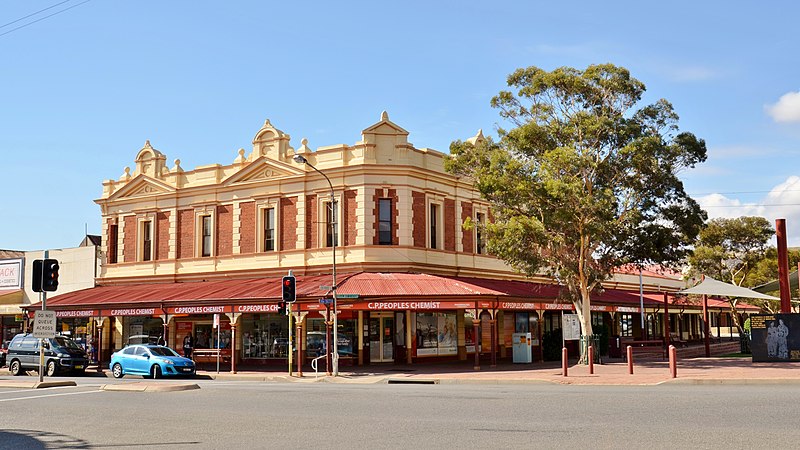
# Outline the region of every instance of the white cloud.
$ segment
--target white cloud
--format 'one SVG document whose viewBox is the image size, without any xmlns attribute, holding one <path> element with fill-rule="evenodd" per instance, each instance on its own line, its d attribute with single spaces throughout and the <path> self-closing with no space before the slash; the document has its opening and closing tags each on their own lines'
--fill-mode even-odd
<svg viewBox="0 0 800 450">
<path fill-rule="evenodd" d="M 776 219 L 782 218 L 786 219 L 787 237 L 789 246 L 800 246 L 800 176 L 790 176 L 787 180 L 776 186 L 762 199 L 755 202 L 748 202 L 744 203 L 735 198 L 730 198 L 718 193 L 703 196 L 696 199 L 702 208 L 708 212 L 709 218 L 733 218 L 745 216 L 759 216 L 764 217 L 774 225 Z M 773 239 L 772 245 L 776 244 Z"/>
<path fill-rule="evenodd" d="M 800 91 L 796 92 L 792 91 L 781 96 L 777 103 L 765 106 L 765 111 L 777 122 L 800 122 Z"/>
</svg>

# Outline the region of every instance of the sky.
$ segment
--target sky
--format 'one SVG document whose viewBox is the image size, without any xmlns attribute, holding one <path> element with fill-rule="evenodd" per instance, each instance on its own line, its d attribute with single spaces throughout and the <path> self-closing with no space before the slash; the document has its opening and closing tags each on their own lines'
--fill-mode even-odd
<svg viewBox="0 0 800 450">
<path fill-rule="evenodd" d="M 340 2 L 33 0 L 8 0 L 0 3 L 0 190 L 0 249 L 35 250 L 75 247 L 87 233 L 101 234 L 99 199 L 103 180 L 119 178 L 146 141 L 187 170 L 207 164 L 232 164 L 240 147 L 250 152 L 253 138 L 266 119 L 290 136 L 294 148 L 306 137 L 310 148 L 359 142 L 362 130 L 377 122 L 385 109 L 392 121 L 409 131 L 411 144 L 447 152 L 451 141 L 472 137 L 479 129 L 496 136 L 497 127 L 506 126 L 489 100 L 506 87 L 506 76 L 519 67 L 535 66 L 548 70 L 563 66 L 581 69 L 598 62 L 624 66 L 648 87 L 642 105 L 666 98 L 680 117 L 679 128 L 706 140 L 708 161 L 680 174 L 686 190 L 714 217 L 764 216 L 772 223 L 785 217 L 790 246 L 800 246 L 800 62 L 796 26 L 800 4 L 787 1 L 763 2 L 727 1 L 617 2 L 468 1 Z"/>
</svg>

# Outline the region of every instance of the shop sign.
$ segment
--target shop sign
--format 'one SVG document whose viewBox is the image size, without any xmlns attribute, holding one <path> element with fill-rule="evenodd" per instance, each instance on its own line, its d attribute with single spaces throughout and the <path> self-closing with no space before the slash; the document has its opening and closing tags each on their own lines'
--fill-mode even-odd
<svg viewBox="0 0 800 450">
<path fill-rule="evenodd" d="M 590 309 L 591 311 L 600 312 L 609 312 L 611 311 L 611 307 L 603 305 L 590 305 Z"/>
<path fill-rule="evenodd" d="M 129 309 L 121 309 L 103 310 L 102 313 L 103 316 L 147 316 L 160 315 L 165 314 L 161 308 L 131 308 Z"/>
<path fill-rule="evenodd" d="M 69 311 L 56 311 L 56 317 L 61 318 L 69 318 L 86 317 L 90 317 L 95 316 L 97 311 L 93 310 L 73 310 Z"/>
<path fill-rule="evenodd" d="M 638 307 L 629 307 L 619 306 L 615 308 L 617 312 L 632 313 L 638 313 L 640 312 Z"/>
<path fill-rule="evenodd" d="M 234 312 L 245 313 L 273 313 L 278 312 L 278 306 L 277 302 L 272 304 L 246 305 L 238 305 L 234 306 Z"/>
<path fill-rule="evenodd" d="M 355 304 L 352 305 L 353 309 L 370 310 L 429 310 L 452 309 L 457 309 L 474 308 L 474 305 L 468 304 L 461 302 L 447 302 L 425 301 L 417 302 L 371 302 Z M 341 304 L 339 308 L 345 308 Z M 486 303 L 486 308 L 490 303 Z"/>
<path fill-rule="evenodd" d="M 544 309 L 549 310 L 572 310 L 574 309 L 572 304 L 557 303 L 555 304 L 551 303 L 549 304 L 544 304 Z"/>
<path fill-rule="evenodd" d="M 22 259 L 10 259 L 0 261 L 0 289 L 22 289 Z"/>
<path fill-rule="evenodd" d="M 232 307 L 228 306 L 186 306 L 184 307 L 173 307 L 167 308 L 167 313 L 172 314 L 209 314 L 231 312 Z"/>
<path fill-rule="evenodd" d="M 536 309 L 536 303 L 510 302 L 502 302 L 500 305 L 500 309 L 524 310 L 531 310 Z"/>
</svg>

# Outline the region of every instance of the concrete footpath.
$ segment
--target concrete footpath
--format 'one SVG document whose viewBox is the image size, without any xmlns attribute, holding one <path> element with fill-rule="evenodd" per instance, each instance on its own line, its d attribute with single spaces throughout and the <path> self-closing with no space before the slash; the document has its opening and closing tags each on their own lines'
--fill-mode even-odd
<svg viewBox="0 0 800 450">
<path fill-rule="evenodd" d="M 590 375 L 588 366 L 571 363 L 568 369 L 568 376 L 563 376 L 560 363 L 552 362 L 525 364 L 499 363 L 495 369 L 486 364 L 476 371 L 471 363 L 463 362 L 431 364 L 399 365 L 372 365 L 360 367 L 342 366 L 338 377 L 326 376 L 323 371 L 316 376 L 313 371 L 305 371 L 300 378 L 296 372 L 290 377 L 287 369 L 280 370 L 276 367 L 263 370 L 241 370 L 234 374 L 224 368 L 219 371 L 198 370 L 197 379 L 205 379 L 300 383 L 321 382 L 352 383 L 356 384 L 387 383 L 476 384 L 527 384 L 615 385 L 704 384 L 800 384 L 800 363 L 754 363 L 748 358 L 716 358 L 679 359 L 676 378 L 672 378 L 667 361 L 658 359 L 636 361 L 631 375 L 626 361 L 612 360 L 594 366 L 594 373 Z M 22 381 L 33 377 L 12 377 L 4 367 L 0 372 L 0 387 L 19 387 Z M 89 369 L 86 375 L 96 377 L 111 377 L 110 371 L 97 372 Z M 125 379 L 140 379 L 130 376 Z"/>
</svg>

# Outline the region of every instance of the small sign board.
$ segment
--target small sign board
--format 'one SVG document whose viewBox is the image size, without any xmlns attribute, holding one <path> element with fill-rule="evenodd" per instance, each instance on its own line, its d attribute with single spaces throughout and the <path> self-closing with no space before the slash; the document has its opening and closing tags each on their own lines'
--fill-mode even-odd
<svg viewBox="0 0 800 450">
<path fill-rule="evenodd" d="M 34 337 L 39 338 L 54 338 L 56 331 L 56 312 L 48 310 L 40 310 L 36 311 L 33 332 Z"/>
<path fill-rule="evenodd" d="M 346 299 L 354 299 L 359 297 L 359 295 L 357 294 L 341 294 L 337 293 L 336 296 L 337 298 Z"/>
<path fill-rule="evenodd" d="M 579 340 L 581 333 L 581 328 L 579 319 L 577 314 L 564 314 L 562 327 L 564 340 Z"/>
<path fill-rule="evenodd" d="M 321 298 L 319 301 L 320 303 L 325 305 L 329 305 L 333 303 L 333 299 L 329 298 Z"/>
<path fill-rule="evenodd" d="M 800 314 L 794 313 L 784 313 L 780 314 L 756 314 L 750 316 L 751 336 L 750 346 L 753 362 L 795 362 L 800 361 Z"/>
</svg>

